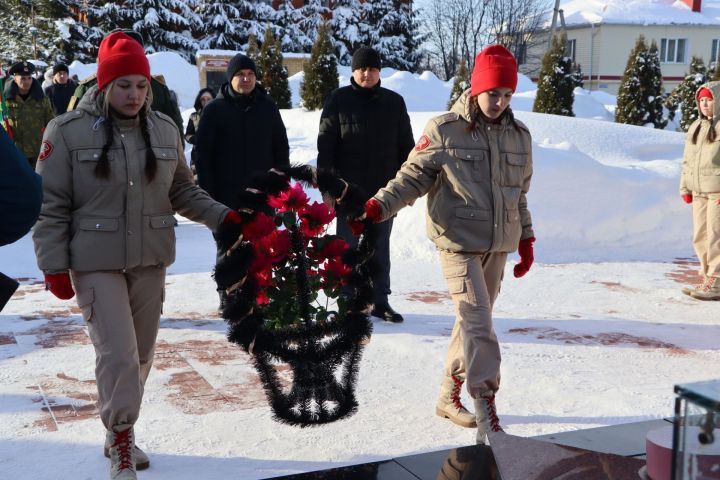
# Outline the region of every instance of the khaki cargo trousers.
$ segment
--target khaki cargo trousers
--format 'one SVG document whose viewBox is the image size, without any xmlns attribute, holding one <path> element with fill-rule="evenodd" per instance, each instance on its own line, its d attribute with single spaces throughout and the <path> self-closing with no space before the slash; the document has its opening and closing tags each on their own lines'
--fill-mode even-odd
<svg viewBox="0 0 720 480">
<path fill-rule="evenodd" d="M 454 375 L 465 379 L 468 392 L 474 398 L 492 395 L 499 389 L 501 354 L 497 338 L 492 325 L 492 308 L 500 290 L 507 254 L 496 252 L 481 254 L 459 253 L 440 251 L 441 267 L 455 306 L 456 320 L 452 331 L 445 364 L 445 376 Z"/>
<path fill-rule="evenodd" d="M 700 262 L 700 274 L 706 277 L 720 277 L 720 192 L 710 194 L 693 194 L 693 243 L 696 254 Z"/>
<path fill-rule="evenodd" d="M 98 393 L 98 404 L 102 422 L 108 430 L 114 425 L 135 423 L 138 418 L 146 381 L 151 369 L 164 296 L 166 267 L 141 267 L 125 271 L 70 272 L 77 295 L 77 301 L 80 308 L 96 353 L 96 378 Z"/>
</svg>

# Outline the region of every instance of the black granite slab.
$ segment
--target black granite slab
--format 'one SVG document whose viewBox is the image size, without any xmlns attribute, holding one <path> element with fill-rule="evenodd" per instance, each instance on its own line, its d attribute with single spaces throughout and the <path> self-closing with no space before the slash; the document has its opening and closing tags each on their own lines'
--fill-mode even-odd
<svg viewBox="0 0 720 480">
<path fill-rule="evenodd" d="M 386 460 L 388 461 L 374 462 L 351 466 L 285 476 L 279 477 L 273 477 L 273 479 L 294 480 L 418 480 L 418 477 L 414 475 L 393 460 Z"/>
<path fill-rule="evenodd" d="M 627 456 L 644 456 L 646 451 L 645 439 L 648 431 L 669 425 L 666 419 L 654 420 L 571 431 L 538 436 L 531 438 L 568 446 L 581 448 L 599 452 Z"/>
<path fill-rule="evenodd" d="M 421 480 L 471 480 L 500 479 L 492 450 L 489 446 L 479 445 L 472 445 L 464 447 L 396 458 L 395 461 L 417 476 Z"/>
</svg>

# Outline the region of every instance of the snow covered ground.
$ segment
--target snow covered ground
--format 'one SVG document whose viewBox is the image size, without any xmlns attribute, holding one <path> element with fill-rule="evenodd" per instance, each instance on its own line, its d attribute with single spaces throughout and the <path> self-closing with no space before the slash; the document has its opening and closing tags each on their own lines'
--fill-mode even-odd
<svg viewBox="0 0 720 480">
<path fill-rule="evenodd" d="M 510 271 L 517 258 L 512 256 L 495 312 L 495 326 L 503 350 L 502 385 L 496 401 L 502 423 L 510 434 L 525 436 L 666 417 L 672 414 L 673 384 L 718 378 L 720 326 L 717 303 L 696 301 L 680 293 L 680 286 L 697 278 L 692 250 L 690 210 L 679 198 L 678 181 L 684 136 L 680 133 L 612 124 L 612 98 L 578 90 L 577 119 L 530 113 L 535 87 L 524 78 L 512 105 L 532 132 L 535 173 L 529 199 L 537 238 L 535 266 L 523 279 L 514 279 Z M 152 466 L 139 477 L 160 480 L 233 478 L 258 479 L 471 444 L 475 433 L 433 415 L 445 351 L 454 315 L 433 247 L 424 234 L 424 199 L 399 213 L 392 237 L 392 303 L 407 319 L 400 325 L 375 322 L 373 337 L 365 349 L 358 381 L 359 412 L 351 418 L 322 427 L 302 429 L 274 422 L 248 357 L 225 340 L 225 325 L 215 314 L 216 296 L 210 274 L 215 248 L 207 229 L 184 219 L 178 227 L 178 262 L 169 269 L 166 301 L 155 364 L 149 380 L 137 433 L 139 444 L 151 453 Z M 106 478 L 107 460 L 101 455 L 102 426 L 94 411 L 94 354 L 75 303 L 59 301 L 42 290 L 29 236 L 0 250 L 0 271 L 24 280 L 21 288 L 0 315 L 0 468 L 3 478 L 27 480 Z M 416 138 L 429 118 L 444 109 L 450 86 L 428 74 L 383 71 L 383 83 L 406 96 Z M 319 112 L 283 111 L 294 161 L 314 163 Z M 185 108 L 193 88 L 179 94 Z M 341 69 L 343 85 L 350 75 Z"/>
</svg>

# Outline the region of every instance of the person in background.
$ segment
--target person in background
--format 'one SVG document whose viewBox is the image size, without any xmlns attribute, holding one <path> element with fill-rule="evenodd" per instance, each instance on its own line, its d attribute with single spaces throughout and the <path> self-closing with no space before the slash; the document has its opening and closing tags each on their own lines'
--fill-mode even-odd
<svg viewBox="0 0 720 480">
<path fill-rule="evenodd" d="M 195 144 L 198 185 L 219 202 L 235 207 L 237 195 L 244 190 L 253 177 L 275 167 L 289 166 L 289 145 L 286 130 L 278 107 L 262 86 L 257 83 L 255 63 L 248 57 L 238 53 L 229 63 L 226 72 L 227 81 L 222 85 L 216 98 L 204 107 L 196 132 Z M 224 307 L 225 291 L 218 287 L 220 300 L 219 311 Z M 225 252 L 216 237 L 218 262 Z"/>
<path fill-rule="evenodd" d="M 51 121 L 45 133 L 37 170 L 42 177 L 44 199 L 40 216 L 33 233 L 38 266 L 44 272 L 46 288 L 59 299 L 67 300 L 75 295 L 95 350 L 99 414 L 105 429 L 105 455 L 110 458 L 110 478 L 116 480 L 134 480 L 137 470 L 149 467 L 148 455 L 136 446 L 133 426 L 138 419 L 146 381 L 150 372 L 164 299 L 166 268 L 175 261 L 175 212 L 215 230 L 223 222 L 240 223 L 240 214 L 213 200 L 193 183 L 190 171 L 185 161 L 180 134 L 171 118 L 151 109 L 150 67 L 141 45 L 125 33 L 117 32 L 107 36 L 99 45 L 97 85 L 88 90 L 74 113 L 60 116 Z"/>
<path fill-rule="evenodd" d="M 35 67 L 31 62 L 23 61 L 15 64 L 10 68 L 9 73 L 12 77 L 12 81 L 6 81 L 4 90 L 8 111 L 9 125 L 11 129 L 15 145 L 25 156 L 30 165 L 34 168 L 39 154 L 44 130 L 47 124 L 54 116 L 49 100 L 45 97 L 39 81 L 31 76 L 35 71 Z"/>
<path fill-rule="evenodd" d="M 701 282 L 694 288 L 686 287 L 682 289 L 683 293 L 699 300 L 720 300 L 720 175 L 720 146 L 718 128 L 718 119 L 720 119 L 720 102 L 715 103 L 715 98 L 720 92 L 720 82 L 708 82 L 697 90 L 696 97 L 699 117 L 688 129 L 684 151 L 682 172 L 680 182 L 680 194 L 685 203 L 692 204 L 693 222 L 693 246 L 700 263 Z"/>
<path fill-rule="evenodd" d="M 154 111 L 163 113 L 171 117 L 180 132 L 183 132 L 183 124 L 182 117 L 177 102 L 175 101 L 162 75 L 153 75 L 150 84 L 153 98 L 151 107 Z M 79 83 L 68 105 L 68 112 L 76 109 L 83 95 L 93 86 L 97 84 L 96 74 L 94 74 L 79 82 Z M 134 39 L 143 47 L 144 42 L 141 34 L 133 30 L 127 29 L 117 29 L 110 33 L 120 32 L 124 33 Z"/>
<path fill-rule="evenodd" d="M 518 249 L 521 261 L 514 266 L 514 277 L 526 275 L 534 261 L 533 244 L 535 239 L 526 197 L 532 176 L 532 138 L 526 126 L 515 118 L 509 106 L 517 84 L 517 64 L 513 55 L 501 45 L 491 45 L 477 55 L 471 78 L 471 88 L 465 91 L 452 107 L 451 112 L 431 119 L 414 149 L 395 177 L 366 203 L 364 216 L 375 222 L 385 221 L 427 193 L 427 233 L 438 249 L 443 273 L 455 306 L 456 318 L 450 340 L 436 413 L 464 427 L 477 426 L 477 443 L 485 443 L 488 431 L 502 431 L 495 406 L 495 395 L 499 389 L 501 353 L 492 322 L 493 305 L 499 293 L 508 254 Z M 460 392 L 464 381 L 475 406 L 475 417 L 460 403 Z"/>
<path fill-rule="evenodd" d="M 342 178 L 359 186 L 369 195 L 393 178 L 413 148 L 414 142 L 409 116 L 402 96 L 381 86 L 380 74 L 381 66 L 380 55 L 373 48 L 361 47 L 353 53 L 351 84 L 333 91 L 326 101 L 321 116 L 317 145 L 318 149 L 317 167 L 336 170 Z M 390 239 L 393 221 L 392 217 L 378 226 L 375 259 L 379 268 L 373 279 L 374 292 L 372 315 L 389 322 L 400 323 L 404 318 L 390 306 L 388 297 L 391 292 L 390 283 Z M 337 218 L 337 234 L 351 246 L 355 246 L 358 241 L 345 219 Z"/>
<path fill-rule="evenodd" d="M 67 112 L 67 108 L 77 86 L 75 82 L 69 79 L 69 71 L 68 66 L 62 63 L 58 63 L 52 67 L 52 84 L 44 90 L 45 95 L 49 98 L 56 116 L 61 114 Z"/>
<path fill-rule="evenodd" d="M 12 244 L 28 233 L 38 217 L 42 201 L 42 186 L 40 177 L 32 170 L 25 157 L 15 146 L 3 128 L 0 127 L 0 219 L 0 246 Z M 0 312 L 19 285 L 17 281 L 5 275 L 0 272 Z"/>
<path fill-rule="evenodd" d="M 214 91 L 210 88 L 206 87 L 201 89 L 196 96 L 194 103 L 195 112 L 191 113 L 185 132 L 185 141 L 193 146 L 191 153 L 191 169 L 196 179 L 197 179 L 196 161 L 197 155 L 195 144 L 196 140 L 195 138 L 200 119 L 203 109 L 210 101 L 214 99 L 215 95 Z"/>
</svg>

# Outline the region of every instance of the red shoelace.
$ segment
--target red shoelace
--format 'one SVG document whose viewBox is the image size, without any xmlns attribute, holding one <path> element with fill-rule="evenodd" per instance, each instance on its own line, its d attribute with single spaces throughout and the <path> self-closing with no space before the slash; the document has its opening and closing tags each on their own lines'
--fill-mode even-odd
<svg viewBox="0 0 720 480">
<path fill-rule="evenodd" d="M 132 429 L 128 429 L 120 432 L 115 432 L 115 442 L 112 446 L 113 448 L 117 448 L 119 457 L 119 470 L 129 469 L 133 469 L 131 450 L 131 435 Z"/>
</svg>

